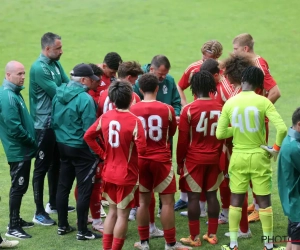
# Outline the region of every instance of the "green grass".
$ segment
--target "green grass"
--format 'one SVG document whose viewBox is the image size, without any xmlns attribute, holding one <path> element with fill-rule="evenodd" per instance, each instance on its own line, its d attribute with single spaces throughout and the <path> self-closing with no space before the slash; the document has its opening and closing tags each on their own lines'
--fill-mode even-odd
<svg viewBox="0 0 300 250">
<path fill-rule="evenodd" d="M 300 41 L 299 28 L 297 22 L 300 5 L 299 0 L 281 1 L 266 0 L 262 1 L 246 0 L 242 1 L 234 0 L 225 1 L 219 0 L 212 1 L 194 0 L 181 1 L 177 0 L 133 0 L 129 1 L 115 0 L 74 0 L 70 1 L 54 0 L 45 1 L 37 0 L 2 0 L 0 11 L 0 48 L 1 56 L 0 75 L 4 76 L 4 67 L 9 60 L 17 60 L 23 63 L 28 73 L 32 63 L 40 54 L 40 38 L 44 32 L 52 31 L 62 36 L 64 54 L 61 61 L 66 73 L 79 62 L 101 62 L 106 52 L 115 51 L 121 54 L 123 60 L 136 60 L 142 63 L 148 63 L 155 54 L 164 54 L 168 56 L 172 65 L 170 73 L 178 80 L 185 69 L 189 64 L 199 59 L 201 45 L 209 39 L 218 39 L 224 47 L 223 59 L 232 51 L 231 41 L 237 34 L 245 32 L 251 33 L 255 39 L 255 51 L 267 59 L 273 76 L 277 81 L 283 95 L 275 105 L 289 127 L 292 112 L 300 103 L 298 83 L 300 79 L 297 72 L 300 59 L 298 48 Z M 33 239 L 21 241 L 19 248 L 25 249 L 101 249 L 101 241 L 79 242 L 75 240 L 75 233 L 61 237 L 56 236 L 56 227 L 36 226 L 26 231 L 33 235 Z M 2 198 L 0 205 L 0 232 L 5 233 L 8 220 L 8 195 L 10 184 L 9 169 L 2 147 L 0 153 L 0 194 Z M 283 215 L 278 195 L 276 176 L 276 165 L 273 163 L 274 171 L 273 200 L 274 216 L 274 235 L 286 235 L 287 220 Z M 262 233 L 260 222 L 249 225 L 255 237 L 248 240 L 240 240 L 240 249 L 262 249 L 260 238 Z M 35 209 L 31 185 L 23 200 L 21 214 L 25 220 L 31 220 Z M 189 235 L 187 219 L 179 216 L 177 211 L 176 216 L 177 238 Z M 130 222 L 124 249 L 131 249 L 138 236 L 135 222 Z M 228 230 L 228 225 L 221 225 L 218 232 L 219 245 L 213 246 L 204 243 L 202 249 L 220 249 L 220 244 L 228 243 L 228 239 L 222 235 Z M 151 240 L 151 249 L 163 249 L 164 239 Z M 28 104 L 28 83 L 29 79 L 28 74 L 23 94 Z M 70 213 L 70 224 L 75 226 L 76 220 L 75 213 Z M 201 233 L 206 232 L 205 220 L 201 218 Z M 274 142 L 274 130 L 271 125 L 270 143 Z M 193 99 L 188 89 L 186 93 L 189 100 Z M 75 204 L 72 194 L 70 204 Z M 45 201 L 49 198 L 45 194 Z"/>
</svg>

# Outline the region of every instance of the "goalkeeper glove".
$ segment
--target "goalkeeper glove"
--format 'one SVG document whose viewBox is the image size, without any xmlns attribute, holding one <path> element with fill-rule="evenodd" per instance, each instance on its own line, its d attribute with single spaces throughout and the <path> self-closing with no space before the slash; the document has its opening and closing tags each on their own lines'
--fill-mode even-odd
<svg viewBox="0 0 300 250">
<path fill-rule="evenodd" d="M 270 157 L 270 159 L 273 158 L 274 160 L 275 161 L 276 161 L 280 150 L 280 147 L 278 145 L 274 144 L 273 147 L 268 146 L 264 145 L 261 145 L 260 147 L 269 153 Z"/>
</svg>

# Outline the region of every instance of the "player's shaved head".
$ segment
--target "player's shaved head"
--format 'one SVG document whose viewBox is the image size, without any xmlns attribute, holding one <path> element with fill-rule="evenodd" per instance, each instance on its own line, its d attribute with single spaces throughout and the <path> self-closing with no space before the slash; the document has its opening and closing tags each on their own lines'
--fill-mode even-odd
<svg viewBox="0 0 300 250">
<path fill-rule="evenodd" d="M 24 65 L 21 63 L 17 61 L 11 61 L 7 63 L 5 68 L 5 72 L 7 73 L 11 73 L 19 68 L 24 68 Z"/>
<path fill-rule="evenodd" d="M 18 86 L 23 86 L 25 78 L 25 68 L 23 64 L 17 61 L 11 61 L 7 63 L 5 69 L 5 78 L 10 82 Z"/>
<path fill-rule="evenodd" d="M 250 66 L 254 66 L 254 64 L 252 58 L 250 54 L 245 52 L 243 53 L 237 53 L 239 54 L 231 53 L 229 57 L 224 60 L 221 65 L 222 68 L 225 68 L 224 75 L 227 76 L 231 84 L 241 84 L 242 77 L 242 73 L 246 68 Z"/>
<path fill-rule="evenodd" d="M 117 79 L 110 85 L 108 91 L 108 95 L 111 101 L 115 104 L 118 109 L 128 109 L 130 105 L 133 91 L 132 86 L 129 81 Z"/>
<path fill-rule="evenodd" d="M 143 75 L 139 78 L 139 86 L 143 93 L 154 93 L 157 88 L 159 81 L 157 77 L 152 73 L 147 73 Z"/>
<path fill-rule="evenodd" d="M 191 80 L 191 85 L 190 87 L 192 91 L 192 94 L 197 96 L 198 97 L 209 97 L 210 92 L 211 93 L 215 93 L 217 91 L 216 86 L 216 84 L 213 75 L 209 72 L 205 70 L 202 70 L 194 74 Z"/>
</svg>

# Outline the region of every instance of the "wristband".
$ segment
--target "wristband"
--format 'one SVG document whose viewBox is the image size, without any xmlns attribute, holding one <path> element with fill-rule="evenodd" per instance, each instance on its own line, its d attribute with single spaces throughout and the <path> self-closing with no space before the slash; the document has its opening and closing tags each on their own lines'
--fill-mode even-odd
<svg viewBox="0 0 300 250">
<path fill-rule="evenodd" d="M 279 151 L 280 151 L 280 147 L 278 145 L 274 144 L 273 147 L 274 150 Z"/>
</svg>

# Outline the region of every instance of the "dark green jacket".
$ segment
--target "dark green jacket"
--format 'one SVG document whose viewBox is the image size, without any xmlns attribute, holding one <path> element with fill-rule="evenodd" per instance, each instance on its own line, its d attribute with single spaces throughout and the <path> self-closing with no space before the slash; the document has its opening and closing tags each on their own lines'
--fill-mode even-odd
<svg viewBox="0 0 300 250">
<path fill-rule="evenodd" d="M 71 81 L 67 84 L 62 84 L 56 91 L 56 95 L 53 100 L 52 113 L 52 128 L 54 129 L 56 136 L 56 141 L 62 143 L 71 147 L 82 148 L 88 147 L 83 138 L 84 135 L 88 128 L 95 122 L 96 118 L 96 106 L 94 101 L 92 97 L 86 92 L 87 88 L 79 82 Z"/>
<path fill-rule="evenodd" d="M 156 99 L 157 100 L 170 105 L 174 108 L 176 116 L 180 116 L 181 108 L 181 101 L 180 96 L 178 92 L 174 78 L 171 75 L 167 74 L 167 75 L 163 82 L 159 83 L 159 88 Z M 141 99 L 143 99 L 143 96 L 139 89 L 138 79 L 133 87 L 134 92 L 138 94 Z M 142 68 L 145 73 L 148 73 L 150 70 L 150 64 L 145 64 Z"/>
<path fill-rule="evenodd" d="M 300 222 L 300 133 L 291 128 L 290 128 L 286 137 L 283 141 L 281 146 L 280 153 L 278 161 L 278 186 L 279 194 L 284 213 L 292 222 Z"/>
<path fill-rule="evenodd" d="M 35 129 L 42 129 L 50 127 L 50 120 L 52 105 L 52 100 L 56 92 L 56 88 L 63 83 L 68 83 L 69 79 L 65 73 L 59 61 L 54 61 L 45 56 L 42 53 L 37 60 L 32 64 L 30 71 L 30 78 L 29 93 L 30 113 L 34 121 L 34 125 Z"/>
<path fill-rule="evenodd" d="M 28 111 L 20 91 L 25 88 L 16 85 L 4 79 L 3 84 L 0 89 L 0 136 L 8 162 L 17 162 L 30 160 L 34 157 L 36 152 L 35 133 L 33 121 Z"/>
</svg>

